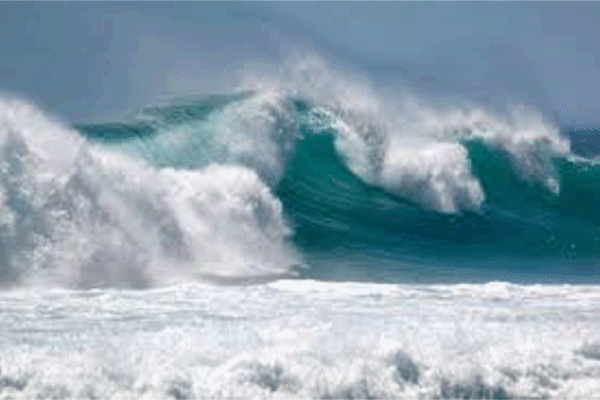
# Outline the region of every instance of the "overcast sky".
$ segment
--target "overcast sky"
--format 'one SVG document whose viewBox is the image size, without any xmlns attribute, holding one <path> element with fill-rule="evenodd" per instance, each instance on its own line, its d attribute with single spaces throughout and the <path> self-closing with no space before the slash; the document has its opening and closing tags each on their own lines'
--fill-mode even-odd
<svg viewBox="0 0 600 400">
<path fill-rule="evenodd" d="M 456 3 L 395 2 L 375 3 L 251 2 L 247 3 L 213 2 L 146 3 L 0 2 L 0 88 L 28 98 L 73 122 L 111 118 L 153 101 L 164 92 L 222 91 L 233 73 L 251 62 L 276 61 L 286 49 L 297 44 L 308 46 L 340 63 L 361 70 L 379 85 L 392 85 L 399 81 L 429 96 L 459 95 L 486 103 L 520 102 L 535 106 L 563 124 L 600 125 L 600 2 Z"/>
</svg>

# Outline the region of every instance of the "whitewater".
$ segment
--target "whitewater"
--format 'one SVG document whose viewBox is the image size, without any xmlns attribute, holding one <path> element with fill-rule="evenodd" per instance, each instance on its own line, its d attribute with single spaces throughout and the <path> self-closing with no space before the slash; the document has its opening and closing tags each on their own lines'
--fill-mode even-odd
<svg viewBox="0 0 600 400">
<path fill-rule="evenodd" d="M 406 91 L 385 94 L 363 77 L 351 75 L 312 54 L 298 53 L 273 70 L 246 71 L 232 92 L 171 98 L 115 120 L 69 125 L 29 101 L 5 94 L 0 101 L 0 331 L 0 399 L 167 399 L 228 398 L 413 399 L 594 398 L 600 392 L 600 293 L 597 286 L 597 259 L 600 254 L 599 169 L 594 155 L 575 150 L 575 134 L 563 131 L 533 107 L 511 106 L 496 111 L 470 102 L 439 103 Z"/>
</svg>

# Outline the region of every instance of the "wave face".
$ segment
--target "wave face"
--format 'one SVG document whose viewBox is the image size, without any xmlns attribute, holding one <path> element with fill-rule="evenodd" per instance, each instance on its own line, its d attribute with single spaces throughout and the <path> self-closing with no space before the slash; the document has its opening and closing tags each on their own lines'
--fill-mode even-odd
<svg viewBox="0 0 600 400">
<path fill-rule="evenodd" d="M 286 66 L 278 76 L 248 75 L 236 93 L 182 99 L 144 109 L 119 121 L 66 127 L 23 101 L 3 100 L 0 106 L 0 204 L 2 208 L 0 259 L 2 281 L 10 283 L 53 282 L 69 287 L 124 286 L 144 287 L 189 278 L 247 282 L 297 274 L 334 279 L 359 278 L 413 281 L 520 279 L 572 281 L 594 277 L 595 262 L 600 254 L 600 218 L 597 212 L 600 199 L 600 168 L 594 160 L 594 149 L 580 140 L 573 146 L 567 132 L 562 132 L 533 110 L 521 107 L 498 113 L 468 104 L 438 105 L 404 94 L 387 98 L 360 80 L 335 72 L 319 61 L 303 59 Z M 571 131 L 571 139 L 583 136 Z"/>
</svg>

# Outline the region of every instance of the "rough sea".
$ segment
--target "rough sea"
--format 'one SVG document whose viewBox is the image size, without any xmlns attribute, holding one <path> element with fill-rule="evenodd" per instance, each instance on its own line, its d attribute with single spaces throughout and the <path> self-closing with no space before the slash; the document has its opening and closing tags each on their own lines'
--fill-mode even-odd
<svg viewBox="0 0 600 400">
<path fill-rule="evenodd" d="M 460 399 L 587 399 L 600 397 L 600 160 L 600 131 L 560 125 L 532 106 L 511 106 L 498 110 L 471 102 L 432 102 L 414 93 L 390 94 L 312 52 L 297 52 L 276 68 L 246 72 L 231 92 L 175 96 L 107 121 L 69 123 L 19 94 L 2 95 L 0 105 L 0 399 Z"/>
</svg>

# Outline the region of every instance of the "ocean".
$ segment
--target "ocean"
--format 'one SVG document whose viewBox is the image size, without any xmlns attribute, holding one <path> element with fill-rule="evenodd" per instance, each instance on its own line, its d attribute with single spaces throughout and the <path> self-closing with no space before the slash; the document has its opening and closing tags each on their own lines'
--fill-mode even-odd
<svg viewBox="0 0 600 400">
<path fill-rule="evenodd" d="M 215 398 L 422 399 L 594 398 L 600 394 L 600 300 L 598 259 L 600 255 L 600 175 L 598 130 L 558 125 L 533 107 L 508 106 L 498 109 L 465 102 L 440 104 L 413 94 L 384 92 L 315 55 L 294 55 L 276 71 L 247 73 L 232 92 L 192 94 L 163 99 L 117 119 L 69 124 L 34 102 L 7 95 L 0 100 L 0 339 L 0 399 L 178 399 Z"/>
</svg>

